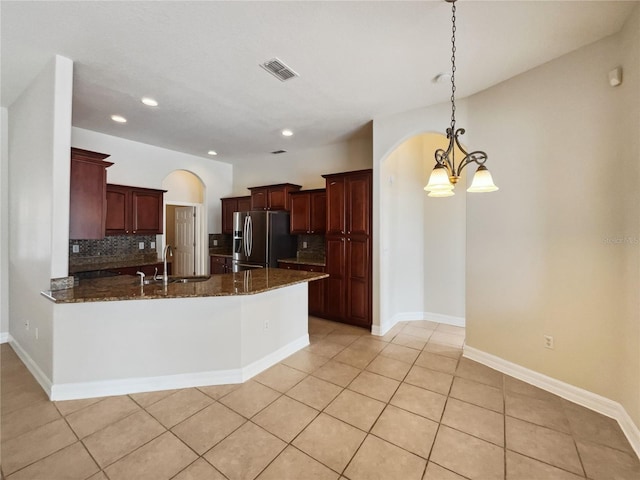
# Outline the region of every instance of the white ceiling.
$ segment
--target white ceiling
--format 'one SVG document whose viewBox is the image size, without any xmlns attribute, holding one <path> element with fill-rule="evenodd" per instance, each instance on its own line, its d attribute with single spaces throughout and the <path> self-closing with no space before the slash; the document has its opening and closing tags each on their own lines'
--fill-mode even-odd
<svg viewBox="0 0 640 480">
<path fill-rule="evenodd" d="M 432 77 L 450 69 L 450 4 L 440 1 L 363 1 L 215 2 L 211 1 L 147 2 L 18 2 L 1 1 L 1 105 L 9 106 L 55 53 L 71 58 L 74 63 L 73 125 L 204 157 L 210 148 L 219 151 L 218 160 L 231 162 L 246 155 L 282 149 L 292 151 L 336 142 L 355 134 L 374 117 L 413 109 L 448 100 L 450 84 L 433 84 Z M 582 46 L 619 31 L 638 1 L 481 1 L 461 0 L 456 3 L 458 11 L 457 96 L 463 98 Z M 283 83 L 257 66 L 276 55 L 301 75 Z M 158 108 L 146 107 L 138 100 L 146 94 L 161 102 Z M 109 117 L 117 113 L 129 119 L 125 125 L 115 124 Z M 284 139 L 279 132 L 285 127 L 294 130 L 295 136 Z"/>
</svg>

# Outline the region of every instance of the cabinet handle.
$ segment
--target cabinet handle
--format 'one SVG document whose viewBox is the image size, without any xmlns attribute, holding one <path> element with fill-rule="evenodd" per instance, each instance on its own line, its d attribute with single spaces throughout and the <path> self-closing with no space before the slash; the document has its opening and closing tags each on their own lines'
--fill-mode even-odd
<svg viewBox="0 0 640 480">
<path fill-rule="evenodd" d="M 130 232 L 127 230 L 124 232 L 128 234 Z"/>
</svg>

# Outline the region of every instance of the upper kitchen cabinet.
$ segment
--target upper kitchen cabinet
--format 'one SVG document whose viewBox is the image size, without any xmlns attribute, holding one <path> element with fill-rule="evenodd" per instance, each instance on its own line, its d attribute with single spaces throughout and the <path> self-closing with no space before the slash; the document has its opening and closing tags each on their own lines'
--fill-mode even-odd
<svg viewBox="0 0 640 480">
<path fill-rule="evenodd" d="M 106 169 L 113 163 L 103 161 L 110 155 L 75 148 L 71 148 L 69 238 L 74 239 L 103 239 L 105 231 L 106 199 Z"/>
<path fill-rule="evenodd" d="M 222 228 L 221 232 L 224 234 L 233 234 L 233 212 L 250 211 L 251 209 L 251 196 L 243 196 L 241 197 L 229 197 L 221 199 L 222 205 Z"/>
<path fill-rule="evenodd" d="M 372 170 L 357 171 L 337 174 L 323 175 L 326 180 L 327 210 L 327 235 L 370 235 L 371 219 L 371 192 Z"/>
<path fill-rule="evenodd" d="M 163 198 L 164 190 L 160 190 L 111 184 L 107 184 L 107 206 L 105 231 L 107 235 L 124 235 L 128 234 L 147 235 L 163 233 Z"/>
<path fill-rule="evenodd" d="M 257 187 L 250 187 L 251 195 L 251 210 L 283 210 L 290 211 L 289 200 L 290 202 L 289 194 L 300 190 L 301 186 L 293 184 L 286 183 L 281 184 Z"/>
<path fill-rule="evenodd" d="M 323 234 L 326 229 L 326 189 L 311 190 L 295 192 L 290 194 L 291 228 L 291 234 Z"/>
</svg>

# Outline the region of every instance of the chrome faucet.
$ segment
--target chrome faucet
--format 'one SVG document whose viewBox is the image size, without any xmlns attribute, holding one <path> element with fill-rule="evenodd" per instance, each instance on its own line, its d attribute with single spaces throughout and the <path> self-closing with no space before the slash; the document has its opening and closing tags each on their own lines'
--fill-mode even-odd
<svg viewBox="0 0 640 480">
<path fill-rule="evenodd" d="M 167 260 L 167 256 L 173 256 L 173 251 L 172 247 L 168 244 L 164 246 L 163 257 L 164 270 L 163 275 L 163 282 L 165 286 L 168 284 L 168 279 Z"/>
</svg>

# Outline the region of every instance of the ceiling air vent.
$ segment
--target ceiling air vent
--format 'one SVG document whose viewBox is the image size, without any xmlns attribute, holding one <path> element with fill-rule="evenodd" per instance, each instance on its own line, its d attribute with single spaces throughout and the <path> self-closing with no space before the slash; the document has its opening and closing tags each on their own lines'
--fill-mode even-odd
<svg viewBox="0 0 640 480">
<path fill-rule="evenodd" d="M 285 81 L 295 77 L 298 77 L 299 75 L 289 67 L 286 64 L 276 57 L 267 61 L 259 65 L 264 69 L 273 75 L 281 81 Z"/>
<path fill-rule="evenodd" d="M 284 150 L 277 150 L 270 153 L 275 154 L 279 154 L 286 153 L 286 151 Z"/>
</svg>

